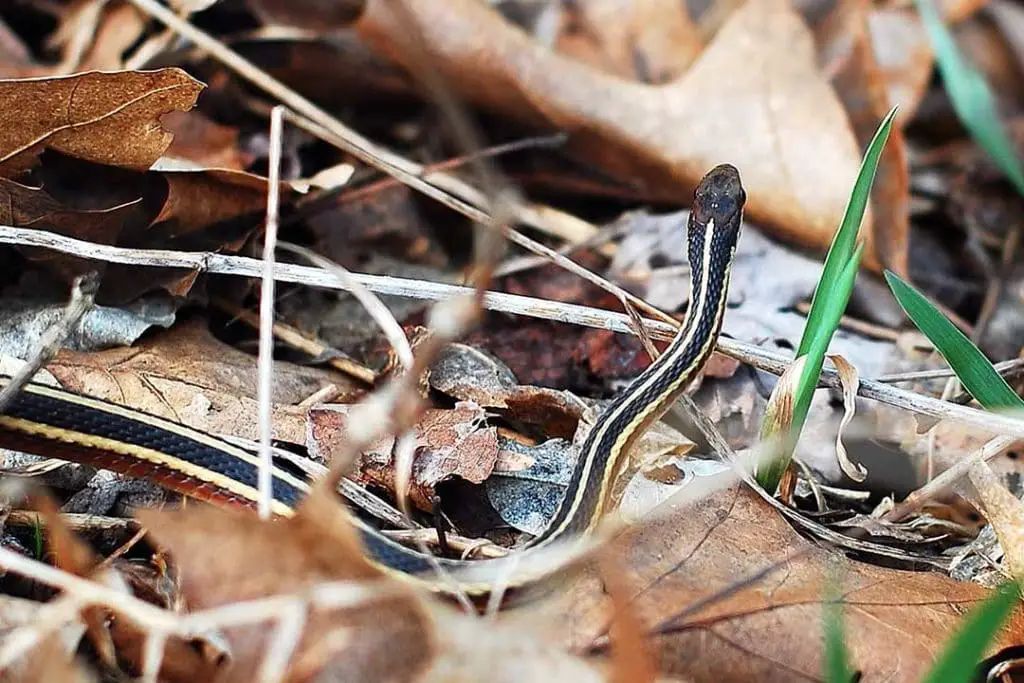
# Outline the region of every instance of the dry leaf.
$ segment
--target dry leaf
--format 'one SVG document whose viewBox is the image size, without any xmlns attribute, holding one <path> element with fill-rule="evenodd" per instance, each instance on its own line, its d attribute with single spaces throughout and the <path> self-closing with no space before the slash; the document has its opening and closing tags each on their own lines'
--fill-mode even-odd
<svg viewBox="0 0 1024 683">
<path fill-rule="evenodd" d="M 202 431 L 253 440 L 259 438 L 253 415 L 257 414 L 256 358 L 216 340 L 209 332 L 203 320 L 197 319 L 177 325 L 165 334 L 151 336 L 134 347 L 87 353 L 62 351 L 47 368 L 67 389 L 128 406 L 191 426 Z M 351 388 L 352 384 L 337 373 L 275 361 L 274 422 L 275 438 L 294 443 L 305 443 L 305 409 L 297 404 L 328 384 Z"/>
<path fill-rule="evenodd" d="M 1024 577 L 1024 504 L 1003 485 L 985 462 L 979 462 L 970 468 L 968 475 L 981 503 L 982 510 L 995 532 L 1004 553 L 1004 562 L 1011 576 L 1015 578 Z"/>
<path fill-rule="evenodd" d="M 250 166 L 255 159 L 255 154 L 239 149 L 238 130 L 215 122 L 198 111 L 194 110 L 189 112 L 172 112 L 162 117 L 161 124 L 174 135 L 170 146 L 165 153 L 166 157 L 186 160 L 202 167 L 229 169 L 241 171 Z"/>
<path fill-rule="evenodd" d="M 365 581 L 380 579 L 381 574 L 366 562 L 358 537 L 341 505 L 319 489 L 304 500 L 295 517 L 267 523 L 250 514 L 207 508 L 169 512 L 146 510 L 139 515 L 160 545 L 170 551 L 181 567 L 183 593 L 194 611 L 276 595 L 294 595 L 303 619 L 298 625 L 300 637 L 288 661 L 286 680 L 326 679 L 348 681 L 381 680 L 412 681 L 427 664 L 433 632 L 419 601 L 405 596 L 368 595 L 366 599 L 342 608 L 323 607 L 306 590 L 315 585 L 338 580 Z M 254 620 L 252 624 L 223 629 L 233 655 L 222 680 L 250 683 L 277 641 L 284 637 L 272 622 Z"/>
<path fill-rule="evenodd" d="M 48 41 L 51 47 L 62 50 L 64 57 L 56 69 L 57 73 L 65 73 L 91 71 L 112 71 L 122 68 L 124 53 L 138 41 L 146 27 L 147 16 L 129 2 L 109 2 L 98 0 L 88 0 L 83 2 L 74 3 L 70 11 L 64 13 L 60 24 Z"/>
<path fill-rule="evenodd" d="M 739 167 L 748 194 L 747 215 L 784 237 L 824 251 L 841 219 L 861 157 L 842 106 L 816 65 L 811 34 L 784 0 L 752 1 L 735 13 L 685 75 L 667 86 L 654 87 L 617 80 L 547 51 L 483 4 L 470 0 L 425 0 L 410 5 L 434 53 L 436 67 L 460 95 L 501 114 L 547 130 L 565 130 L 571 135 L 567 150 L 604 171 L 642 186 L 648 197 L 676 203 L 685 202 L 707 168 L 727 160 Z M 404 27 L 389 15 L 385 0 L 371 0 L 356 30 L 379 52 L 406 65 L 411 57 L 405 48 Z M 865 262 L 877 268 L 878 262 L 868 257 Z"/>
<path fill-rule="evenodd" d="M 681 76 L 702 51 L 703 43 L 699 31 L 690 19 L 686 5 L 675 0 L 593 0 L 585 3 L 563 4 L 560 8 L 560 30 L 553 45 L 557 51 L 608 73 L 644 83 L 664 83 Z"/>
<path fill-rule="evenodd" d="M 266 22 L 275 23 L 312 30 L 330 31 L 346 26 L 358 18 L 363 11 L 366 4 L 365 0 L 248 0 L 248 4 L 257 15 Z"/>
<path fill-rule="evenodd" d="M 649 629 L 661 630 L 662 636 L 650 636 L 660 649 L 661 673 L 692 681 L 753 680 L 767 682 L 819 677 L 822 670 L 820 626 L 827 569 L 842 559 L 835 551 L 812 545 L 779 516 L 777 512 L 743 485 L 716 494 L 678 515 L 667 515 L 631 530 L 614 542 L 611 551 L 628 558 L 637 592 L 631 603 Z M 959 583 L 937 573 L 901 571 L 846 561 L 838 575 L 845 604 L 847 644 L 854 669 L 863 672 L 862 680 L 918 683 L 966 611 L 990 594 L 975 584 Z M 586 643 L 603 631 L 606 623 L 592 597 L 593 583 L 583 582 L 565 601 L 582 606 L 572 612 L 577 642 Z M 779 569 L 748 586 L 699 608 L 696 604 L 780 561 Z M 1024 635 L 1024 618 L 1017 612 L 992 647 L 1020 644 Z M 692 606 L 696 611 L 674 618 Z"/>
<path fill-rule="evenodd" d="M 150 72 L 85 73 L 61 78 L 0 81 L 0 175 L 11 177 L 34 164 L 34 156 L 45 147 L 85 160 L 139 170 L 148 169 L 164 152 L 170 143 L 171 135 L 159 125 L 159 116 L 172 111 L 186 111 L 192 108 L 203 86 L 181 69 L 169 68 Z"/>
<path fill-rule="evenodd" d="M 513 423 L 535 425 L 538 431 L 547 437 L 572 439 L 586 404 L 569 392 L 519 384 L 511 371 L 495 358 L 476 348 L 462 344 L 450 344 L 440 353 L 438 358 L 430 367 L 429 381 L 432 388 L 460 401 L 471 401 L 485 408 L 497 409 Z"/>
<path fill-rule="evenodd" d="M 455 476 L 478 485 L 490 476 L 498 457 L 498 441 L 496 427 L 485 427 L 486 414 L 480 406 L 466 402 L 458 402 L 452 410 L 427 409 L 415 426 L 416 446 L 409 497 L 418 508 L 429 511 L 434 509 L 435 485 Z M 350 405 L 323 405 L 309 410 L 309 451 L 323 460 L 329 460 L 331 454 L 345 439 Z M 395 436 L 385 435 L 362 452 L 357 471 L 351 476 L 360 483 L 377 485 L 391 491 L 396 490 Z"/>
<path fill-rule="evenodd" d="M 836 51 L 848 54 L 830 56 L 844 64 L 832 81 L 848 113 L 861 148 L 866 149 L 882 120 L 893 104 L 903 104 L 891 101 L 883 75 L 876 58 L 868 27 L 869 5 L 862 0 L 842 0 L 833 11 L 827 24 L 832 27 L 829 37 Z M 905 277 L 908 269 L 910 197 L 909 192 L 909 174 L 906 145 L 901 129 L 898 125 L 893 127 L 880 159 L 872 191 L 873 237 L 877 255 L 883 266 Z M 826 30 L 819 28 L 819 40 Z"/>
</svg>

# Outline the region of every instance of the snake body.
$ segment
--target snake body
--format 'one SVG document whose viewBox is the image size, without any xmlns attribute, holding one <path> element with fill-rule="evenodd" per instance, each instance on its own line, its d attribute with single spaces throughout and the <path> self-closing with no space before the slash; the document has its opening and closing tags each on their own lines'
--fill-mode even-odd
<svg viewBox="0 0 1024 683">
<path fill-rule="evenodd" d="M 721 328 L 733 258 L 740 231 L 745 195 L 737 170 L 728 164 L 713 168 L 697 186 L 688 226 L 688 253 L 691 270 L 690 306 L 684 322 L 668 349 L 609 404 L 596 421 L 581 449 L 566 494 L 545 531 L 530 542 L 529 548 L 540 548 L 572 535 L 592 533 L 608 505 L 614 483 L 622 469 L 630 446 L 668 409 L 702 369 L 712 351 Z M 0 446 L 104 468 L 133 477 L 144 478 L 191 497 L 220 505 L 256 507 L 258 462 L 253 454 L 198 430 L 168 420 L 86 396 L 33 383 L 23 388 L 0 419 Z M 473 562 L 426 556 L 392 540 L 353 516 L 371 560 L 387 571 L 399 573 L 436 589 L 447 590 L 433 576 L 434 563 L 455 571 Z M 310 487 L 305 481 L 277 466 L 272 473 L 273 511 L 280 516 L 289 516 Z M 487 583 L 461 585 L 469 595 L 484 595 L 491 589 Z"/>
</svg>

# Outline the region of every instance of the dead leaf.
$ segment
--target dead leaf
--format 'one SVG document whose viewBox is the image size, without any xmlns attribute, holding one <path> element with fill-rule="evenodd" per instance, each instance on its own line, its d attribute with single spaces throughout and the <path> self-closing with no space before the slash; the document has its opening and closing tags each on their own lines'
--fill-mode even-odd
<svg viewBox="0 0 1024 683">
<path fill-rule="evenodd" d="M 703 44 L 699 31 L 690 19 L 686 5 L 672 0 L 644 0 L 640 1 L 600 0 L 560 6 L 560 29 L 553 45 L 557 51 L 613 75 L 645 83 L 658 84 L 671 81 L 683 74 L 701 52 Z"/>
<path fill-rule="evenodd" d="M 252 174 L 218 169 L 182 172 L 154 170 L 142 173 L 110 166 L 103 166 L 47 151 L 32 174 L 42 185 L 41 189 L 0 178 L 0 215 L 8 225 L 51 231 L 87 241 L 118 246 L 173 250 L 237 252 L 261 223 L 267 196 L 267 179 Z M 182 298 L 189 294 L 199 273 L 181 269 L 157 269 L 89 261 L 50 250 L 20 248 L 21 252 L 67 281 L 89 270 L 102 269 L 103 279 L 98 301 L 109 304 L 125 304 L 160 288 Z M 281 198 L 287 203 L 295 193 L 282 185 Z"/>
<path fill-rule="evenodd" d="M 122 563 L 109 564 L 101 560 L 65 523 L 52 499 L 45 495 L 38 495 L 33 498 L 45 521 L 47 544 L 57 567 L 76 576 L 99 582 L 127 594 L 130 587 L 144 587 L 149 594 L 149 586 L 132 581 L 118 570 L 125 566 L 136 577 L 140 576 L 132 564 Z M 91 606 L 81 609 L 81 617 L 87 628 L 87 634 L 103 665 L 112 671 L 140 672 L 147 640 L 146 628 L 138 625 L 128 618 L 109 619 L 110 611 L 106 606 Z M 163 680 L 177 682 L 200 680 L 210 680 L 223 665 L 222 653 L 205 637 L 196 636 L 189 639 L 171 637 L 166 640 L 161 673 Z"/>
<path fill-rule="evenodd" d="M 3 683 L 33 683 L 39 681 L 50 683 L 96 683 L 98 677 L 75 659 L 74 654 L 58 633 L 44 638 L 32 648 L 30 652 L 5 669 L 0 677 Z M 38 603 L 30 603 L 34 606 L 33 611 L 38 613 Z M 73 630 L 75 625 L 65 627 L 64 632 Z M 14 599 L 5 596 L 5 603 Z"/>
<path fill-rule="evenodd" d="M 306 589 L 328 581 L 371 581 L 382 576 L 366 561 L 360 541 L 341 505 L 319 489 L 305 499 L 294 517 L 267 523 L 250 514 L 207 508 L 169 512 L 150 510 L 140 512 L 140 520 L 150 529 L 156 541 L 175 557 L 181 568 L 183 593 L 194 611 L 277 595 L 293 595 L 303 618 L 299 627 L 301 637 L 288 661 L 286 680 L 376 680 L 413 681 L 429 661 L 433 633 L 421 603 L 410 596 L 369 596 L 351 606 L 339 608 L 322 606 L 314 596 L 311 600 Z M 233 656 L 221 681 L 252 681 L 278 636 L 276 621 L 254 621 L 250 624 L 233 626 L 223 630 Z"/>
<path fill-rule="evenodd" d="M 146 27 L 146 16 L 130 2 L 101 2 L 97 0 L 87 0 L 74 3 L 62 17 L 61 23 L 48 41 L 50 46 L 63 52 L 63 59 L 56 69 L 57 73 L 64 73 L 91 71 L 113 71 L 123 68 L 125 52 L 138 41 Z"/>
<path fill-rule="evenodd" d="M 170 112 L 161 118 L 161 124 L 173 134 L 173 140 L 163 156 L 186 160 L 202 167 L 228 169 L 242 171 L 254 162 L 255 155 L 239 148 L 239 134 L 237 129 L 217 123 L 198 110 L 187 112 Z"/>
<path fill-rule="evenodd" d="M 447 266 L 449 259 L 434 237 L 430 224 L 422 215 L 416 201 L 416 194 L 409 187 L 400 184 L 392 187 L 381 187 L 375 191 L 362 188 L 343 193 L 330 205 L 317 208 L 310 217 L 309 224 L 317 243 L 318 252 L 345 267 L 365 271 L 367 261 L 389 256 L 402 262 L 420 264 L 436 268 Z"/>
<path fill-rule="evenodd" d="M 137 217 L 139 209 L 135 202 L 120 204 L 98 209 L 79 209 L 60 201 L 41 188 L 29 187 L 8 179 L 0 178 L 0 220 L 4 225 L 41 229 L 100 243 L 115 243 L 125 223 Z M 30 259 L 53 269 L 69 281 L 90 269 L 96 269 L 95 264 L 69 258 L 51 250 L 23 248 L 22 252 Z"/>
<path fill-rule="evenodd" d="M 449 344 L 430 367 L 429 381 L 432 388 L 461 401 L 471 401 L 485 408 L 495 409 L 513 423 L 527 423 L 546 437 L 571 439 L 575 431 L 586 404 L 569 392 L 519 384 L 511 370 L 496 358 L 467 344 Z"/>
<path fill-rule="evenodd" d="M 171 331 L 149 337 L 135 347 L 85 353 L 62 351 L 47 368 L 67 389 L 128 406 L 208 432 L 253 440 L 258 438 L 256 425 L 252 417 L 257 413 L 256 358 L 216 340 L 201 318 L 176 325 Z M 352 384 L 338 373 L 275 362 L 274 420 L 275 438 L 294 443 L 305 443 L 305 408 L 297 405 L 327 384 L 353 388 Z"/>
<path fill-rule="evenodd" d="M 34 164 L 34 158 L 42 148 L 46 147 L 80 159 L 144 171 L 164 153 L 171 141 L 171 135 L 158 124 L 160 115 L 173 111 L 186 111 L 192 108 L 203 86 L 181 69 L 167 68 L 150 72 L 85 73 L 61 78 L 0 81 L 0 175 L 10 178 Z"/>
<path fill-rule="evenodd" d="M 458 402 L 452 410 L 427 409 L 415 426 L 416 450 L 409 493 L 411 501 L 420 509 L 430 511 L 434 509 L 435 484 L 454 477 L 479 484 L 490 476 L 498 456 L 498 440 L 496 427 L 485 427 L 486 414 L 480 406 L 467 402 Z M 309 410 L 310 451 L 326 461 L 346 436 L 349 405 L 334 406 L 323 405 Z M 380 486 L 390 491 L 396 491 L 396 477 L 394 457 L 395 437 L 387 434 L 362 452 L 354 479 L 362 483 Z"/>
<path fill-rule="evenodd" d="M 848 113 L 861 148 L 866 149 L 877 129 L 879 123 L 896 102 L 892 101 L 874 51 L 868 26 L 869 5 L 861 0 L 842 0 L 832 12 L 829 23 L 833 26 L 832 41 L 844 45 L 851 45 L 845 57 L 833 56 L 844 64 L 832 81 Z M 872 192 L 873 232 L 877 255 L 883 266 L 905 277 L 908 271 L 910 198 L 909 193 L 909 173 L 906 146 L 900 125 L 892 128 L 880 159 Z M 819 40 L 824 30 L 818 29 Z"/>
<path fill-rule="evenodd" d="M 901 106 L 897 121 L 901 124 L 913 118 L 925 94 L 932 75 L 934 56 L 927 34 L 915 10 L 895 7 L 880 7 L 868 13 L 867 23 L 875 60 L 884 78 L 890 103 Z"/>
<path fill-rule="evenodd" d="M 46 72 L 46 68 L 36 64 L 30 51 L 23 41 L 4 20 L 0 20 L 0 78 L 26 78 L 40 75 Z"/>
<path fill-rule="evenodd" d="M 648 628 L 662 633 L 649 636 L 661 651 L 659 665 L 663 675 L 681 677 L 695 682 L 728 680 L 791 681 L 798 678 L 816 679 L 822 671 L 820 625 L 827 567 L 841 561 L 835 551 L 811 545 L 759 497 L 740 485 L 688 508 L 684 514 L 663 516 L 631 530 L 614 542 L 611 551 L 630 560 L 630 584 L 638 587 L 631 604 Z M 980 586 L 957 582 L 937 573 L 901 571 L 845 561 L 840 574 L 848 648 L 854 669 L 862 672 L 864 681 L 918 682 L 965 613 L 990 593 Z M 566 599 L 577 643 L 586 644 L 605 629 L 604 606 L 597 608 L 589 592 L 597 587 L 583 580 Z M 1018 611 L 1000 635 L 992 649 L 1023 642 L 1024 620 Z M 780 567 L 764 578 L 699 608 L 696 604 L 778 562 Z M 695 609 L 676 619 L 692 605 Z"/>
<path fill-rule="evenodd" d="M 366 4 L 365 0 L 249 0 L 248 4 L 258 16 L 266 22 L 277 23 L 312 30 L 330 31 L 346 26 L 358 18 L 363 11 Z"/>
<path fill-rule="evenodd" d="M 986 463 L 982 461 L 971 467 L 967 475 L 976 492 L 983 512 L 995 531 L 1004 554 L 1004 563 L 1011 576 L 1015 578 L 1024 576 L 1024 504 L 1002 484 Z"/>
<path fill-rule="evenodd" d="M 735 13 L 685 75 L 669 85 L 655 87 L 623 82 L 553 54 L 504 21 L 488 6 L 469 0 L 436 0 L 411 4 L 436 60 L 433 65 L 464 98 L 536 127 L 568 131 L 571 137 L 567 150 L 606 172 L 642 185 L 648 196 L 675 203 L 685 201 L 708 168 L 727 159 L 740 169 L 748 195 L 748 217 L 801 244 L 824 250 L 841 218 L 861 156 L 841 104 L 817 68 L 811 34 L 784 0 L 749 3 Z M 390 17 L 385 0 L 372 0 L 355 28 L 378 52 L 406 65 L 410 57 L 404 46 L 404 28 Z M 877 268 L 873 245 L 868 245 L 866 263 Z"/>
</svg>

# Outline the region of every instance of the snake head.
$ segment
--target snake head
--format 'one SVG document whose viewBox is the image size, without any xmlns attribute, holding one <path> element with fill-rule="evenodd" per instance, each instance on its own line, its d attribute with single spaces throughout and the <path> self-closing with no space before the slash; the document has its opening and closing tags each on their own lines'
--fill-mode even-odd
<svg viewBox="0 0 1024 683">
<path fill-rule="evenodd" d="M 691 230 L 694 224 L 705 228 L 713 221 L 716 228 L 728 228 L 738 233 L 742 219 L 742 212 L 746 197 L 740 178 L 738 170 L 730 164 L 722 164 L 715 167 L 706 174 L 695 191 L 695 199 L 692 209 L 692 217 Z"/>
</svg>

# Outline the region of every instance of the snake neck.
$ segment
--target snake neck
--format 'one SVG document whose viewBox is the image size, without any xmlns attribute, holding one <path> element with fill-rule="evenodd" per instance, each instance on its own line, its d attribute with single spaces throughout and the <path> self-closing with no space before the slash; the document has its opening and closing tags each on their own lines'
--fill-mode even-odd
<svg viewBox="0 0 1024 683">
<path fill-rule="evenodd" d="M 612 489 L 626 462 L 629 449 L 653 423 L 660 419 L 699 373 L 713 349 L 722 324 L 733 256 L 737 237 L 736 230 L 718 230 L 712 225 L 695 231 L 691 225 L 689 237 L 689 254 L 692 267 L 689 308 L 683 324 L 670 346 L 635 380 L 613 400 L 601 415 L 584 442 L 567 490 L 574 493 L 562 501 L 544 532 L 533 540 L 531 547 L 544 545 L 566 535 L 587 533 L 592 530 L 611 501 Z"/>
</svg>

